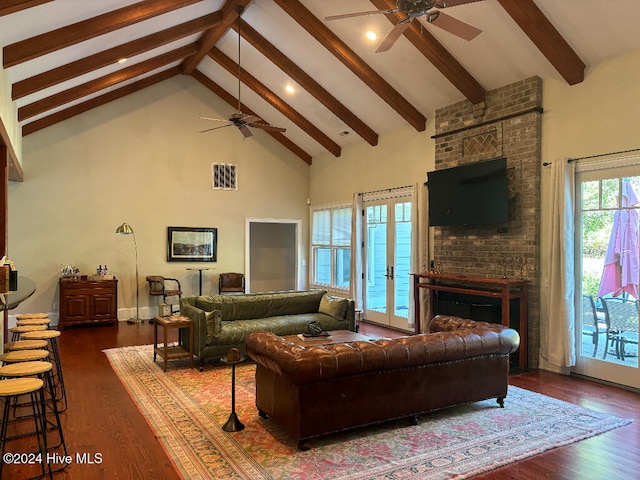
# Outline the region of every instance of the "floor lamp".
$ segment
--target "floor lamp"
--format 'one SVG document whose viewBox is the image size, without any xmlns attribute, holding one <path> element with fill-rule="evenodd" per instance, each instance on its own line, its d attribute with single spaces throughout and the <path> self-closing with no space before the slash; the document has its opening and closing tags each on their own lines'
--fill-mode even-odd
<svg viewBox="0 0 640 480">
<path fill-rule="evenodd" d="M 135 235 L 134 231 L 130 225 L 125 222 L 117 228 L 115 233 L 118 234 L 129 235 L 133 235 L 135 253 L 136 269 L 136 315 L 128 320 L 128 323 L 132 323 L 136 324 L 145 322 L 140 318 L 139 313 L 139 292 L 138 269 L 138 263 L 137 244 Z"/>
</svg>

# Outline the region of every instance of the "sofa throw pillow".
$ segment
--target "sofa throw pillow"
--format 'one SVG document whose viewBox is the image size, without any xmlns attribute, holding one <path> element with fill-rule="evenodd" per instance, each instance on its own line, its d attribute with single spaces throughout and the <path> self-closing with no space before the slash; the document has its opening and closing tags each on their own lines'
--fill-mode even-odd
<svg viewBox="0 0 640 480">
<path fill-rule="evenodd" d="M 348 305 L 348 300 L 345 298 L 335 297 L 325 294 L 321 299 L 319 309 L 319 313 L 327 314 L 339 320 L 344 320 L 347 311 Z"/>
<path fill-rule="evenodd" d="M 213 310 L 213 311 L 205 313 L 207 329 L 207 343 L 209 343 L 209 338 L 215 338 L 220 336 L 222 332 L 222 327 L 221 320 L 222 322 L 221 314 L 220 310 Z"/>
</svg>

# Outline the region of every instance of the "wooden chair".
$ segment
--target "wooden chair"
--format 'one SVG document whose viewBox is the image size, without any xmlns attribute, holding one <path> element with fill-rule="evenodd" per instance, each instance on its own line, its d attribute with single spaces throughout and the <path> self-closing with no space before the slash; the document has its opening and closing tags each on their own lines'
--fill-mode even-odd
<svg viewBox="0 0 640 480">
<path fill-rule="evenodd" d="M 244 274 L 240 273 L 223 273 L 219 275 L 219 294 L 240 294 L 245 293 L 245 279 Z"/>
<path fill-rule="evenodd" d="M 598 349 L 599 335 L 607 333 L 607 324 L 599 323 L 595 303 L 593 298 L 591 295 L 583 294 L 582 299 L 582 334 L 584 335 L 591 336 L 594 347 L 592 357 L 595 357 Z"/>
<path fill-rule="evenodd" d="M 180 281 L 174 278 L 159 276 L 147 276 L 146 279 L 149 284 L 149 295 L 154 296 L 163 296 L 163 303 L 167 303 L 167 297 L 177 296 L 179 302 L 182 294 Z M 171 289 L 167 287 L 166 282 L 172 282 L 176 288 Z"/>
<path fill-rule="evenodd" d="M 638 345 L 638 336 L 639 316 L 638 301 L 618 298 L 601 298 L 604 308 L 607 324 L 607 332 L 605 350 L 603 360 L 607 357 L 609 342 L 614 345 L 616 356 L 620 359 L 624 361 L 626 344 L 633 344 Z"/>
</svg>

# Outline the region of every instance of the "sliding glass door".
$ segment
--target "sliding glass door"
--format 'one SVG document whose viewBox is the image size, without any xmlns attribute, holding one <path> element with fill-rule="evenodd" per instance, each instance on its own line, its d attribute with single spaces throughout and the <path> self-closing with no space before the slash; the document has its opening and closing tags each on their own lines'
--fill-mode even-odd
<svg viewBox="0 0 640 480">
<path fill-rule="evenodd" d="M 584 375 L 640 389 L 640 372 L 638 366 L 638 323 L 639 253 L 638 249 L 640 205 L 640 183 L 639 166 L 626 161 L 578 168 L 576 179 L 576 303 L 576 351 L 577 355 L 576 372 Z"/>
</svg>

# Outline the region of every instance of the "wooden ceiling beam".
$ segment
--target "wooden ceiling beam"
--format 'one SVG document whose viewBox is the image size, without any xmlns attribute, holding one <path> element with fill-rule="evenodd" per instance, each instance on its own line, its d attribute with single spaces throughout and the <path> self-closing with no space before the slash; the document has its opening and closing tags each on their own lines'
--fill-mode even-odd
<svg viewBox="0 0 640 480">
<path fill-rule="evenodd" d="M 219 25 L 206 31 L 199 40 L 200 48 L 196 54 L 189 58 L 185 59 L 182 66 L 184 74 L 191 74 L 196 68 L 199 63 L 216 44 L 219 40 L 237 20 L 239 16 L 251 2 L 251 0 L 227 0 L 221 10 L 222 18 Z"/>
<path fill-rule="evenodd" d="M 147 0 L 69 25 L 3 47 L 3 65 L 5 69 L 41 56 L 79 43 L 122 28 L 198 2 L 203 0 Z"/>
<path fill-rule="evenodd" d="M 407 100 L 368 65 L 364 61 L 317 18 L 297 0 L 274 0 L 275 3 L 291 17 L 314 38 L 348 68 L 403 118 L 418 131 L 424 131 L 426 127 L 426 118 Z"/>
<path fill-rule="evenodd" d="M 409 28 L 405 30 L 404 35 L 424 57 L 438 69 L 450 83 L 454 85 L 471 103 L 475 104 L 485 101 L 486 91 L 482 86 L 435 38 L 418 20 L 411 22 Z M 379 10 L 386 10 L 396 8 L 396 2 L 392 0 L 370 0 Z M 385 15 L 394 26 L 407 15 L 397 13 L 392 15 Z"/>
<path fill-rule="evenodd" d="M 4 0 L 0 6 L 0 16 L 5 16 L 19 11 L 37 6 L 42 4 L 50 2 L 54 0 Z"/>
<path fill-rule="evenodd" d="M 533 0 L 497 0 L 500 4 L 554 67 L 570 85 L 581 83 L 584 79 L 585 64 L 549 20 L 542 12 Z"/>
<path fill-rule="evenodd" d="M 190 75 L 220 98 L 235 108 L 238 106 L 238 100 L 234 96 L 230 94 L 208 77 L 196 69 Z M 272 137 L 308 164 L 312 165 L 312 156 L 306 152 L 280 132 L 261 130 Z M 244 104 L 240 104 L 241 110 L 245 113 L 249 115 L 259 116 Z"/>
<path fill-rule="evenodd" d="M 76 100 L 117 84 L 147 73 L 174 62 L 180 61 L 196 52 L 198 48 L 196 44 L 190 44 L 182 47 L 107 75 L 52 95 L 19 108 L 18 113 L 18 120 L 21 121 Z"/>
<path fill-rule="evenodd" d="M 322 146 L 336 157 L 341 156 L 341 147 L 303 116 L 247 71 L 239 67 L 237 63 L 230 58 L 217 48 L 215 47 L 207 54 L 236 78 L 240 75 L 242 82 L 304 131 Z"/>
<path fill-rule="evenodd" d="M 348 126 L 372 146 L 378 145 L 378 134 L 369 127 L 352 112 L 340 102 L 317 82 L 280 51 L 264 37 L 244 21 L 241 21 L 241 33 L 242 37 L 274 64 L 278 67 Z M 235 24 L 231 27 L 237 32 L 239 27 Z"/>
<path fill-rule="evenodd" d="M 122 87 L 68 108 L 26 124 L 22 128 L 22 133 L 23 137 L 65 120 L 103 105 L 115 100 L 126 96 L 177 75 L 181 73 L 180 67 L 176 66 Z"/>
<path fill-rule="evenodd" d="M 221 22 L 221 12 L 216 12 L 144 37 L 95 54 L 14 83 L 12 87 L 12 99 L 15 100 L 81 75 L 115 63 L 122 58 L 130 58 L 158 47 L 171 43 L 187 36 L 207 29 Z"/>
</svg>

